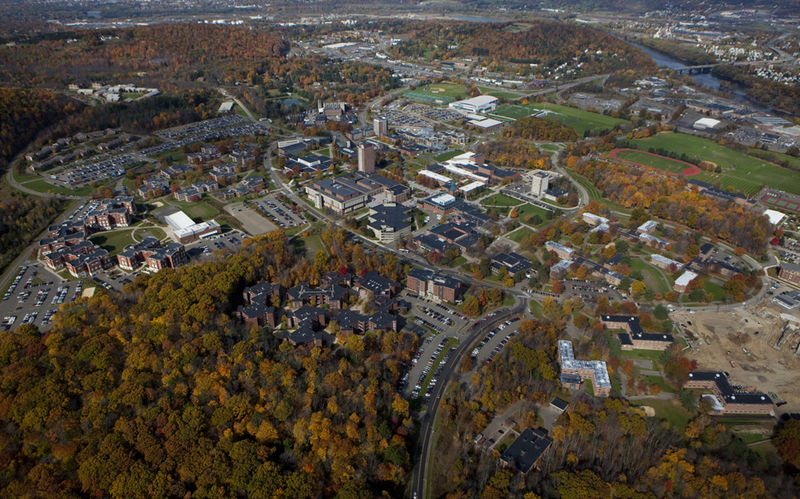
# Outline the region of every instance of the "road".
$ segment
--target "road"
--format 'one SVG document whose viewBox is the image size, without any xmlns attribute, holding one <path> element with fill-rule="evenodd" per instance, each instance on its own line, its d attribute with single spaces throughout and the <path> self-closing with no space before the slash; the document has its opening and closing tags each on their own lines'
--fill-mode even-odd
<svg viewBox="0 0 800 499">
<path fill-rule="evenodd" d="M 234 101 L 238 105 L 239 105 L 248 117 L 253 121 L 257 121 L 257 119 L 251 111 L 236 97 L 229 93 L 226 89 L 220 87 L 216 90 L 225 97 Z"/>
<path fill-rule="evenodd" d="M 13 167 L 9 166 L 6 173 L 6 182 L 15 189 L 20 191 L 37 197 L 50 198 L 65 199 L 72 200 L 81 199 L 80 196 L 58 194 L 50 192 L 41 192 L 32 190 L 17 182 L 13 175 Z"/>
<path fill-rule="evenodd" d="M 412 496 L 421 499 L 425 497 L 426 481 L 429 455 L 433 446 L 434 426 L 440 400 L 451 378 L 456 372 L 464 354 L 471 351 L 474 344 L 498 323 L 506 320 L 512 316 L 524 312 L 527 303 L 526 299 L 518 298 L 515 306 L 511 309 L 506 309 L 480 327 L 475 329 L 466 340 L 462 342 L 453 354 L 440 375 L 441 382 L 437 383 L 432 393 L 424 415 L 421 420 L 420 435 L 417 450 L 417 458 L 412 474 Z"/>
</svg>

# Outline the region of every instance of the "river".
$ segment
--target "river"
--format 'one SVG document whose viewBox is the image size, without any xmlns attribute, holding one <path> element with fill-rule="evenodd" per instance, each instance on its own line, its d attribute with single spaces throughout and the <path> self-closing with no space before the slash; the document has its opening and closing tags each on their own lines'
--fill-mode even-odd
<svg viewBox="0 0 800 499">
<path fill-rule="evenodd" d="M 684 67 L 691 64 L 685 62 L 666 54 L 659 52 L 641 44 L 628 40 L 624 40 L 628 43 L 640 49 L 652 58 L 658 66 L 672 69 Z M 698 85 L 709 88 L 716 91 L 720 89 L 721 80 L 710 73 L 704 73 L 702 74 L 694 74 L 690 75 Z"/>
</svg>

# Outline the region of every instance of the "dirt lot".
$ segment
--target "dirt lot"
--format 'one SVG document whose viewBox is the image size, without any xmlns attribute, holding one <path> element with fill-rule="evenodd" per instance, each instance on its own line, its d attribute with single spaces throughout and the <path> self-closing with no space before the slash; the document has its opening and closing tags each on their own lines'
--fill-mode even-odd
<svg viewBox="0 0 800 499">
<path fill-rule="evenodd" d="M 776 394 L 779 400 L 785 400 L 787 404 L 775 409 L 777 413 L 800 411 L 800 359 L 793 355 L 800 339 L 800 329 L 788 329 L 779 349 L 773 348 L 783 332 L 786 321 L 779 316 L 784 310 L 769 302 L 763 302 L 758 305 L 744 309 L 673 314 L 673 319 L 697 336 L 701 341 L 693 342 L 693 349 L 685 351 L 688 357 L 697 360 L 699 369 L 727 371 L 733 384 Z"/>
<path fill-rule="evenodd" d="M 232 203 L 225 206 L 225 210 L 232 215 L 239 221 L 246 232 L 252 235 L 257 235 L 264 234 L 273 230 L 277 229 L 277 226 L 265 218 L 255 211 L 241 203 Z"/>
</svg>

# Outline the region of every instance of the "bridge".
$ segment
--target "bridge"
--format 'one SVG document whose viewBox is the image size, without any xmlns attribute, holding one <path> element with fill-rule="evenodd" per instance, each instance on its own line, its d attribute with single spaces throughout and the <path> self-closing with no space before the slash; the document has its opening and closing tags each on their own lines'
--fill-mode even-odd
<svg viewBox="0 0 800 499">
<path fill-rule="evenodd" d="M 742 66 L 762 66 L 774 64 L 791 63 L 795 60 L 791 58 L 781 58 L 783 59 L 756 61 L 740 61 L 731 63 L 729 62 L 721 62 L 673 68 L 666 68 L 674 71 L 678 74 L 697 74 L 710 73 L 714 67 L 725 65 Z"/>
</svg>

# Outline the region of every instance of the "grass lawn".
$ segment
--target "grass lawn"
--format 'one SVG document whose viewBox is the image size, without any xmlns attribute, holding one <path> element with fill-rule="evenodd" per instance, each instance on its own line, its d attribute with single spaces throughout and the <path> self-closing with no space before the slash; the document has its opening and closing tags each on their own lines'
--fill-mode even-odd
<svg viewBox="0 0 800 499">
<path fill-rule="evenodd" d="M 639 151 L 622 151 L 617 154 L 618 158 L 634 162 L 659 169 L 679 174 L 685 169 L 690 166 L 668 158 L 656 156 Z"/>
<path fill-rule="evenodd" d="M 41 177 L 37 175 L 33 175 L 19 172 L 14 169 L 12 173 L 13 177 L 17 182 L 21 183 L 33 180 L 40 179 Z"/>
<path fill-rule="evenodd" d="M 551 221 L 551 219 L 548 219 L 548 211 L 541 208 L 531 204 L 527 203 L 523 205 L 518 207 L 518 219 L 524 223 L 525 223 L 525 217 L 530 216 L 532 217 L 538 215 L 542 220 L 542 222 L 538 224 L 530 223 L 537 227 L 545 225 Z"/>
<path fill-rule="evenodd" d="M 631 270 L 637 270 L 641 271 L 644 277 L 644 281 L 648 288 L 662 294 L 667 293 L 671 289 L 668 282 L 665 281 L 658 269 L 638 258 L 632 258 L 630 266 Z"/>
<path fill-rule="evenodd" d="M 519 243 L 525 238 L 529 236 L 535 232 L 527 227 L 523 226 L 509 234 L 506 237 L 514 242 Z"/>
<path fill-rule="evenodd" d="M 183 211 L 192 219 L 199 218 L 204 220 L 217 215 L 220 213 L 216 208 L 206 201 L 202 201 L 192 203 L 180 201 L 173 199 L 164 202 L 179 208 Z"/>
<path fill-rule="evenodd" d="M 502 117 L 511 118 L 516 120 L 544 110 L 551 111 L 542 117 L 548 119 L 555 119 L 572 128 L 581 136 L 588 130 L 596 131 L 609 130 L 619 124 L 626 123 L 625 120 L 562 105 L 544 102 L 546 103 L 533 103 L 526 106 L 522 105 L 510 105 L 500 106 L 493 114 Z"/>
<path fill-rule="evenodd" d="M 39 192 L 50 192 L 58 194 L 81 196 L 89 195 L 94 189 L 90 186 L 85 186 L 74 189 L 65 188 L 60 186 L 56 186 L 40 178 L 40 179 L 23 184 L 27 188 Z"/>
<path fill-rule="evenodd" d="M 124 247 L 135 242 L 132 238 L 132 230 L 121 230 L 119 231 L 113 231 L 96 234 L 90 238 L 91 241 L 108 251 L 110 255 L 114 255 L 122 251 Z"/>
<path fill-rule="evenodd" d="M 301 238 L 305 243 L 305 248 L 307 253 L 312 256 L 316 255 L 317 251 L 324 251 L 325 247 L 319 235 L 315 235 L 317 234 Z"/>
<path fill-rule="evenodd" d="M 638 149 L 660 148 L 678 154 L 686 153 L 692 159 L 712 161 L 722 168 L 723 172 L 719 174 L 705 173 L 696 177 L 712 183 L 719 181 L 723 187 L 731 187 L 736 190 L 750 194 L 757 192 L 764 185 L 796 194 L 800 194 L 800 174 L 746 154 L 734 151 L 707 139 L 679 133 L 663 132 L 651 137 L 632 141 Z"/>
<path fill-rule="evenodd" d="M 662 391 L 671 393 L 675 392 L 674 388 L 667 383 L 665 379 L 661 376 L 648 375 L 641 378 L 649 385 L 657 385 L 661 387 Z"/>
<path fill-rule="evenodd" d="M 501 193 L 499 194 L 495 194 L 483 199 L 480 204 L 485 207 L 507 207 L 516 206 L 522 204 L 522 201 L 520 201 L 507 195 Z"/>
<path fill-rule="evenodd" d="M 443 162 L 448 160 L 456 156 L 464 153 L 465 152 L 459 149 L 455 149 L 453 150 L 447 151 L 438 155 L 434 156 L 435 161 L 439 162 Z"/>
<path fill-rule="evenodd" d="M 544 317 L 543 316 L 541 304 L 534 300 L 530 300 L 530 310 L 532 314 L 536 317 L 540 319 Z"/>
<path fill-rule="evenodd" d="M 656 399 L 644 399 L 631 402 L 635 406 L 652 406 L 656 413 L 656 417 L 666 420 L 680 432 L 683 432 L 690 419 L 690 414 L 679 404 L 675 401 Z"/>
<path fill-rule="evenodd" d="M 590 396 L 594 396 L 594 392 L 593 385 L 590 379 L 586 378 L 588 379 L 584 379 L 584 386 L 586 391 Z"/>
<path fill-rule="evenodd" d="M 725 296 L 725 292 L 721 285 L 715 283 L 710 281 L 711 280 L 706 280 L 705 285 L 705 289 L 706 293 L 712 294 L 714 298 L 714 301 L 722 301 Z"/>
<path fill-rule="evenodd" d="M 183 162 L 186 160 L 186 155 L 178 148 L 168 150 L 156 155 L 156 159 L 165 159 L 169 164 Z"/>
<path fill-rule="evenodd" d="M 136 238 L 140 241 L 144 238 L 144 234 L 148 233 L 152 236 L 161 240 L 165 238 L 166 234 L 163 229 L 157 228 L 147 227 L 149 228 L 142 228 L 136 231 Z"/>
<path fill-rule="evenodd" d="M 450 266 L 456 268 L 460 267 L 466 263 L 467 261 L 465 257 L 461 256 L 460 256 L 454 259 L 453 260 Z"/>
<path fill-rule="evenodd" d="M 554 144 L 542 144 L 540 148 L 547 151 L 551 151 L 553 152 L 557 151 L 561 148 L 560 147 Z"/>
<path fill-rule="evenodd" d="M 454 101 L 466 98 L 466 91 L 464 85 L 453 83 L 442 82 L 428 85 L 404 92 L 403 96 L 410 99 L 432 104 L 447 104 Z"/>
<path fill-rule="evenodd" d="M 488 87 L 483 87 L 479 86 L 478 88 L 482 94 L 496 97 L 500 99 L 506 99 L 506 100 L 519 98 L 521 96 L 518 94 L 500 89 Z"/>
</svg>

